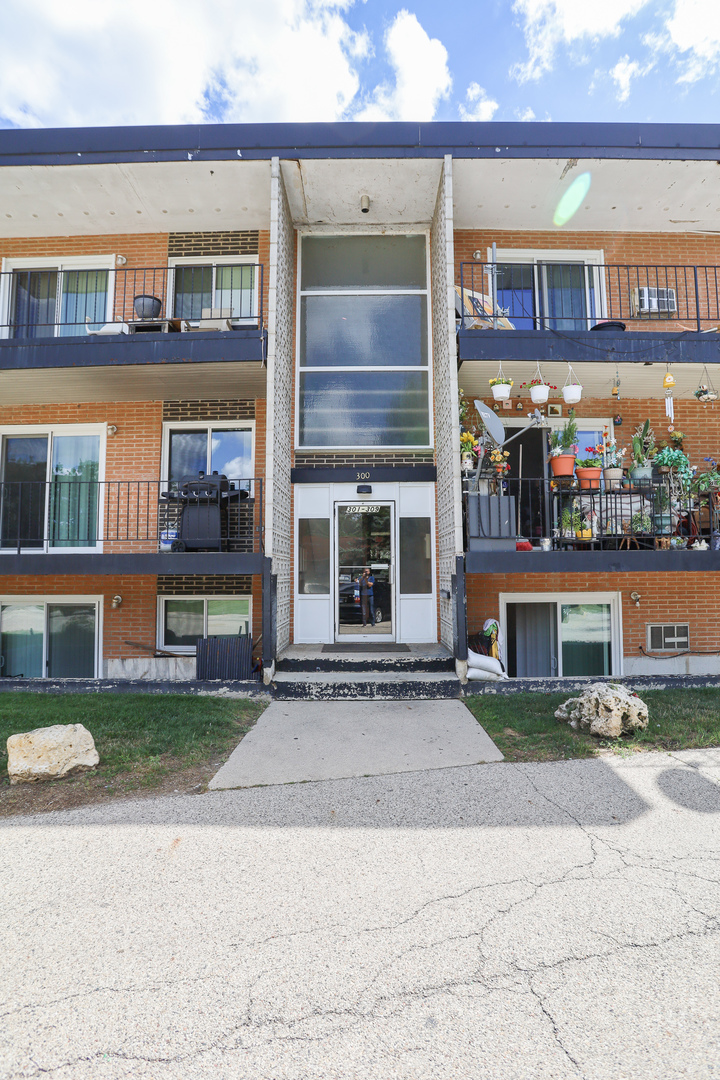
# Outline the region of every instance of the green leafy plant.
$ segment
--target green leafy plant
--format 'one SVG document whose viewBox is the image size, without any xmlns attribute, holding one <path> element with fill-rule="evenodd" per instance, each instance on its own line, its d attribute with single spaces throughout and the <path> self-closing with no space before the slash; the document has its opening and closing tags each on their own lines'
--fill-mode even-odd
<svg viewBox="0 0 720 1080">
<path fill-rule="evenodd" d="M 514 385 L 514 380 L 511 378 L 503 376 L 497 376 L 489 380 L 489 384 L 491 387 L 495 385 Z"/>
<path fill-rule="evenodd" d="M 646 420 L 643 425 L 639 425 L 632 437 L 632 453 L 633 465 L 637 468 L 648 467 L 655 452 L 655 438 L 653 430 L 651 429 L 649 420 Z"/>
<path fill-rule="evenodd" d="M 572 455 L 576 454 L 577 450 L 578 429 L 575 417 L 575 410 L 570 410 L 567 421 L 561 429 L 553 429 L 550 434 L 550 456 L 553 457 L 563 454 Z"/>
<path fill-rule="evenodd" d="M 643 512 L 636 512 L 631 519 L 631 530 L 633 534 L 651 533 L 653 529 L 653 525 L 651 517 L 647 514 Z"/>
<path fill-rule="evenodd" d="M 684 486 L 688 486 L 692 482 L 695 471 L 691 465 L 687 456 L 683 451 L 677 448 L 665 447 L 656 454 L 653 460 L 654 466 L 669 468 L 674 471 L 681 481 Z"/>
</svg>

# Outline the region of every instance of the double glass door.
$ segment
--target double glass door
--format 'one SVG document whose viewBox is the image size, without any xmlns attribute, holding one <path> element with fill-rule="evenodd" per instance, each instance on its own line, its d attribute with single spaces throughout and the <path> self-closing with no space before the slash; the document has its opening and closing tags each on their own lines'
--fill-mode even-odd
<svg viewBox="0 0 720 1080">
<path fill-rule="evenodd" d="M 100 434 L 59 434 L 45 433 L 9 434 L 0 439 L 0 548 L 23 550 L 42 550 L 46 548 L 95 548 L 98 540 L 99 464 Z"/>
<path fill-rule="evenodd" d="M 96 648 L 97 604 L 93 602 L 78 603 L 32 602 L 19 602 L 9 601 L 0 603 L 0 677 L 35 678 L 94 678 L 96 673 Z"/>
<path fill-rule="evenodd" d="M 394 558 L 394 503 L 336 503 L 336 640 L 377 640 L 391 641 L 395 638 Z"/>
</svg>

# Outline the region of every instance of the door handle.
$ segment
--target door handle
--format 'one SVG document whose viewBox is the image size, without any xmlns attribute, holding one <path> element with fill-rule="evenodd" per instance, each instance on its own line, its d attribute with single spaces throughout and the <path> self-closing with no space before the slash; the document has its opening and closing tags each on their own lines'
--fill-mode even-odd
<svg viewBox="0 0 720 1080">
<path fill-rule="evenodd" d="M 394 564 L 390 563 L 388 567 L 388 582 L 390 585 L 394 585 Z"/>
</svg>

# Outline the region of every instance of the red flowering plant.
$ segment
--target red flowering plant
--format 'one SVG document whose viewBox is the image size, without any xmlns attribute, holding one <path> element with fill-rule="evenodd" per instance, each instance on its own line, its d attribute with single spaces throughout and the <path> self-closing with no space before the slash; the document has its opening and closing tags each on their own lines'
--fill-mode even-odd
<svg viewBox="0 0 720 1080">
<path fill-rule="evenodd" d="M 529 382 L 525 382 L 520 385 L 520 389 L 540 385 L 546 385 L 549 390 L 556 390 L 559 388 L 554 385 L 546 383 L 542 377 L 535 376 Z"/>
<path fill-rule="evenodd" d="M 584 448 L 586 453 L 593 456 L 576 461 L 576 467 L 585 468 L 602 468 L 602 459 L 603 447 L 601 443 Z"/>
</svg>

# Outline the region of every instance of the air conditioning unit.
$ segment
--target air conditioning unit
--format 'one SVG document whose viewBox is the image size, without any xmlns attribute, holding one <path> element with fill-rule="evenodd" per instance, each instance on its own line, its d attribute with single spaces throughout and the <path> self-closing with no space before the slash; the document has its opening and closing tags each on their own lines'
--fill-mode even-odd
<svg viewBox="0 0 720 1080">
<path fill-rule="evenodd" d="M 676 293 L 674 289 L 670 288 L 642 287 L 638 289 L 638 313 L 643 314 L 673 314 L 677 313 Z"/>
</svg>

